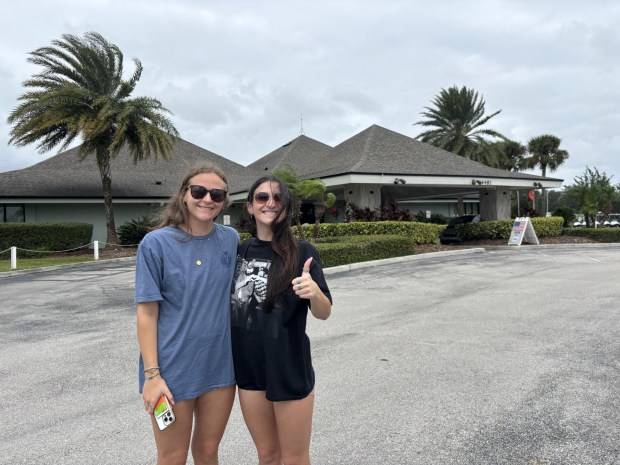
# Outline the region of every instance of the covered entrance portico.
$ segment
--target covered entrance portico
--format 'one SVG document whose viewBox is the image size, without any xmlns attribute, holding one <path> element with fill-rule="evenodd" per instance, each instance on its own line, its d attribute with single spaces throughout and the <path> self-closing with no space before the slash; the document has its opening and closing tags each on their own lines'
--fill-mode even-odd
<svg viewBox="0 0 620 465">
<path fill-rule="evenodd" d="M 362 208 L 377 209 L 394 202 L 402 208 L 408 208 L 410 212 L 427 211 L 437 212 L 449 217 L 470 213 L 480 213 L 481 220 L 498 220 L 511 218 L 511 206 L 512 192 L 530 190 L 543 187 L 549 189 L 561 187 L 562 180 L 541 177 L 522 173 L 502 172 L 506 177 L 437 176 L 391 175 L 350 174 L 323 178 L 329 190 L 335 194 L 344 203 L 350 203 Z"/>
</svg>

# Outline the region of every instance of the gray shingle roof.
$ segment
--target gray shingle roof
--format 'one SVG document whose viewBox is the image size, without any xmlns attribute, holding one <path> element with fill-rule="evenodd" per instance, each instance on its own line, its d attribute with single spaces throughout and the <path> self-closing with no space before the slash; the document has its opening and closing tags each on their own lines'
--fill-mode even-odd
<svg viewBox="0 0 620 465">
<path fill-rule="evenodd" d="M 524 179 L 541 179 L 540 176 L 497 169 L 473 161 L 376 125 L 372 126 L 334 147 L 322 161 L 314 163 L 315 169 L 305 174 L 310 177 L 325 177 L 349 173 L 417 175 L 432 176 L 467 176 Z"/>
<path fill-rule="evenodd" d="M 262 174 L 271 173 L 279 168 L 289 165 L 294 168 L 296 174 L 300 177 L 305 177 L 306 174 L 316 171 L 317 167 L 321 162 L 321 160 L 325 160 L 332 149 L 330 146 L 303 135 L 301 135 L 279 148 L 249 165 L 248 168 L 253 169 Z"/>
<path fill-rule="evenodd" d="M 208 161 L 220 167 L 228 177 L 230 193 L 247 190 L 251 184 L 257 177 L 256 173 L 237 163 L 181 139 L 174 146 L 171 161 L 148 159 L 134 164 L 128 152 L 124 149 L 112 160 L 111 167 L 112 186 L 114 199 L 133 198 L 168 198 L 174 192 L 187 168 L 199 161 Z M 94 154 L 88 156 L 80 163 L 78 155 L 78 148 L 74 148 L 61 153 L 25 169 L 0 173 L 1 196 L 6 197 L 43 198 L 102 198 L 101 182 Z"/>
<path fill-rule="evenodd" d="M 379 126 L 374 125 L 332 148 L 303 134 L 246 167 L 181 139 L 174 145 L 171 161 L 148 159 L 134 165 L 127 151 L 123 150 L 112 162 L 111 173 L 114 199 L 152 198 L 165 200 L 173 193 L 187 168 L 199 161 L 209 161 L 219 166 L 227 174 L 230 194 L 246 191 L 257 178 L 288 163 L 301 178 L 327 177 L 350 173 L 422 176 L 466 176 L 541 180 L 540 176 L 496 169 L 467 159 Z M 102 198 L 101 182 L 94 154 L 79 162 L 77 148 L 66 151 L 25 169 L 0 173 L 0 198 Z"/>
</svg>

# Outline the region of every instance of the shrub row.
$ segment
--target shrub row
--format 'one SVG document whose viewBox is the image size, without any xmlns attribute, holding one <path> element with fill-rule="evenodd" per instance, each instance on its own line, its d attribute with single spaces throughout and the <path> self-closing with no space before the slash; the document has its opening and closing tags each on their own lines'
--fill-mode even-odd
<svg viewBox="0 0 620 465">
<path fill-rule="evenodd" d="M 620 242 L 620 228 L 563 228 L 563 234 L 570 236 L 588 237 L 598 242 L 611 243 L 616 242 Z"/>
<path fill-rule="evenodd" d="M 323 267 L 330 267 L 354 263 L 415 254 L 416 243 L 414 239 L 398 235 L 357 235 L 359 236 L 337 237 L 331 237 L 320 239 L 314 244 L 321 256 Z"/>
<path fill-rule="evenodd" d="M 319 234 L 319 238 L 332 237 L 364 235 L 394 235 L 406 237 L 412 239 L 415 244 L 426 244 L 437 243 L 439 234 L 446 225 L 441 225 L 416 222 L 384 221 L 379 222 L 328 223 L 320 224 Z M 313 225 L 302 225 L 305 234 L 308 239 L 312 237 Z M 293 232 L 297 237 L 297 228 L 293 227 Z"/>
<path fill-rule="evenodd" d="M 508 220 L 485 221 L 474 223 L 468 223 L 457 226 L 457 232 L 462 241 L 474 240 L 509 239 L 512 229 L 514 223 L 514 219 Z M 562 217 L 535 217 L 530 219 L 533 227 L 536 233 L 537 237 L 554 236 L 561 236 L 564 221 Z"/>
<path fill-rule="evenodd" d="M 23 249 L 38 251 L 58 251 L 78 248 L 90 243 L 93 231 L 93 225 L 84 223 L 0 223 L 0 252 L 13 246 Z M 20 256 L 41 256 L 37 253 L 20 251 Z"/>
</svg>

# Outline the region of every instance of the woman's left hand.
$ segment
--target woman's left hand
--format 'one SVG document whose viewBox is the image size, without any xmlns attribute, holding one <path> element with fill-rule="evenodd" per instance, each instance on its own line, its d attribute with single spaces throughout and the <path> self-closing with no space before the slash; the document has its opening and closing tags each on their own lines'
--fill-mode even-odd
<svg viewBox="0 0 620 465">
<path fill-rule="evenodd" d="M 312 278 L 309 271 L 312 258 L 311 256 L 304 264 L 303 268 L 302 275 L 293 279 L 292 283 L 293 289 L 297 296 L 303 299 L 312 299 L 322 292 L 316 283 Z"/>
</svg>

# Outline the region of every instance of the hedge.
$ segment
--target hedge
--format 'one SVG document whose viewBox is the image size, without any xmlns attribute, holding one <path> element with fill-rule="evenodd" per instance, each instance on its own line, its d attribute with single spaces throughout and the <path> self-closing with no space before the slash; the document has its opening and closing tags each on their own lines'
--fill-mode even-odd
<svg viewBox="0 0 620 465">
<path fill-rule="evenodd" d="M 335 237 L 331 237 L 320 239 L 314 244 L 320 254 L 324 268 L 354 263 L 415 254 L 416 243 L 414 239 L 400 235 L 359 235 L 339 238 Z"/>
<path fill-rule="evenodd" d="M 80 248 L 90 243 L 93 231 L 93 225 L 84 223 L 0 223 L 0 252 L 14 246 L 18 248 L 39 251 L 59 251 Z M 40 256 L 41 254 L 30 252 L 19 251 L 20 256 Z"/>
<path fill-rule="evenodd" d="M 609 243 L 620 242 L 620 228 L 563 228 L 563 234 L 570 236 L 588 237 L 598 242 Z"/>
<path fill-rule="evenodd" d="M 514 222 L 514 218 L 510 220 L 505 220 L 485 221 L 468 223 L 457 226 L 457 233 L 462 241 L 475 240 L 484 240 L 501 239 L 508 240 L 510 236 Z M 556 236 L 562 235 L 562 230 L 564 221 L 562 217 L 535 217 L 530 219 L 536 233 L 537 237 Z"/>
<path fill-rule="evenodd" d="M 320 224 L 319 233 L 319 238 L 332 237 L 366 235 L 395 235 L 407 237 L 411 239 L 417 244 L 429 244 L 438 243 L 439 234 L 445 225 L 415 222 L 387 221 L 379 222 L 326 223 Z M 313 238 L 312 233 L 314 225 L 302 225 L 303 230 L 307 239 Z M 293 232 L 298 238 L 297 228 L 293 226 Z"/>
</svg>

